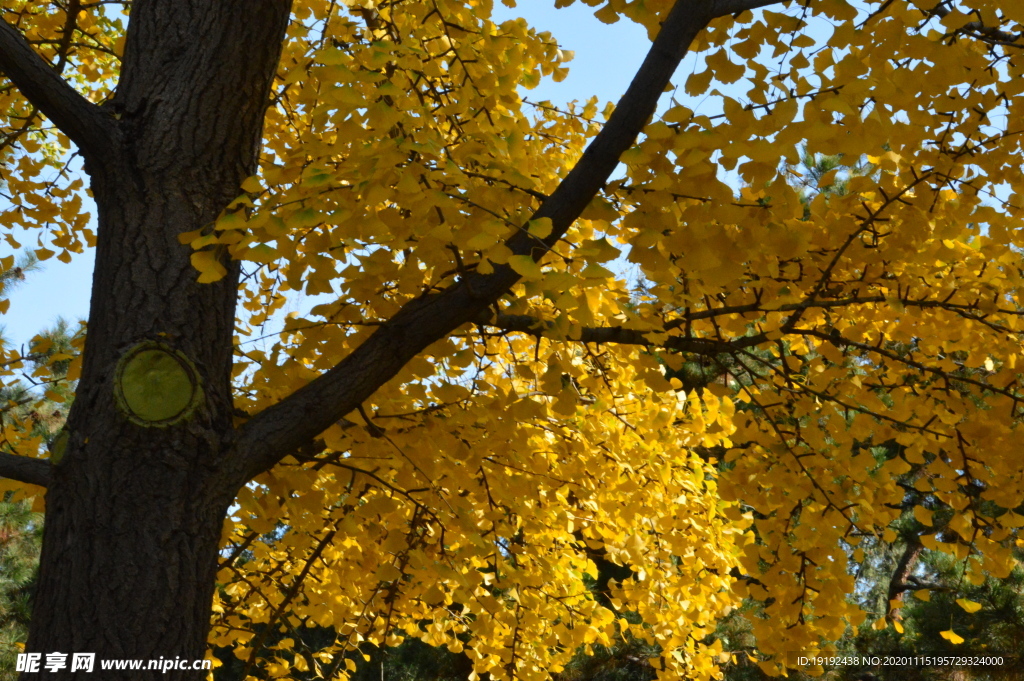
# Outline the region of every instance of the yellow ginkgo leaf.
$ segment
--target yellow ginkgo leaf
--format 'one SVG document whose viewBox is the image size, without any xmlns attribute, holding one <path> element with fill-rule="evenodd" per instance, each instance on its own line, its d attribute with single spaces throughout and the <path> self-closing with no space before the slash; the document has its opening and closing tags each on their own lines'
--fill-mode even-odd
<svg viewBox="0 0 1024 681">
<path fill-rule="evenodd" d="M 966 599 L 962 598 L 956 600 L 956 603 L 968 613 L 974 613 L 978 611 L 982 608 L 982 604 Z"/>
<path fill-rule="evenodd" d="M 214 250 L 205 250 L 192 253 L 190 257 L 193 267 L 200 272 L 198 279 L 198 283 L 210 283 L 218 281 L 227 274 L 227 270 L 219 261 Z"/>
<path fill-rule="evenodd" d="M 940 635 L 945 639 L 956 645 L 963 643 L 964 639 L 960 636 L 955 633 L 952 629 L 940 632 Z"/>
<path fill-rule="evenodd" d="M 257 176 L 250 176 L 242 183 L 241 188 L 245 191 L 251 193 L 256 193 L 262 190 L 261 182 Z"/>
</svg>

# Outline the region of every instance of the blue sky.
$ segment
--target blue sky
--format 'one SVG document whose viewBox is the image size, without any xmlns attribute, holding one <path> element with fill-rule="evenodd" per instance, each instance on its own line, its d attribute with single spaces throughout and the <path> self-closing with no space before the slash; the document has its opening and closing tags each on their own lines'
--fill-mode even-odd
<svg viewBox="0 0 1024 681">
<path fill-rule="evenodd" d="M 500 21 L 518 16 L 525 17 L 535 28 L 552 32 L 563 48 L 576 52 L 568 76 L 561 84 L 546 80 L 536 89 L 527 93 L 530 100 L 563 103 L 576 99 L 583 100 L 595 95 L 602 101 L 615 101 L 622 94 L 642 60 L 650 43 L 643 28 L 625 19 L 609 26 L 593 17 L 593 10 L 579 2 L 567 8 L 555 9 L 553 0 L 520 0 L 518 7 L 511 9 L 495 1 L 495 18 Z M 37 332 L 50 326 L 60 316 L 72 321 L 87 317 L 93 265 L 92 252 L 76 255 L 68 265 L 51 258 L 12 292 L 10 309 L 0 320 L 5 329 L 4 336 L 16 346 L 25 343 Z M 688 60 L 679 71 L 684 78 L 692 69 L 692 60 Z M 4 247 L 0 255 L 7 255 L 11 249 Z M 23 243 L 31 243 L 35 239 L 23 238 Z"/>
</svg>

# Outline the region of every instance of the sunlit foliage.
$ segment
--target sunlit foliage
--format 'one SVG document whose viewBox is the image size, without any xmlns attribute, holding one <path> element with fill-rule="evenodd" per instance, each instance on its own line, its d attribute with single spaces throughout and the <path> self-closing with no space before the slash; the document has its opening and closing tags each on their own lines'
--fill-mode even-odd
<svg viewBox="0 0 1024 681">
<path fill-rule="evenodd" d="M 923 527 L 941 510 L 948 531 L 921 535 L 922 545 L 956 557 L 968 583 L 1011 574 L 1024 494 L 1024 464 L 1019 454 L 1021 250 L 1024 4 L 999 0 L 788 3 L 717 19 L 694 43 L 697 66 L 682 88 L 721 103 L 716 116 L 671 101 L 621 159 L 624 168 L 542 260 L 511 253 L 505 241 L 522 230 L 544 240 L 553 225 L 528 218 L 577 161 L 613 108 L 597 101 L 539 108 L 524 103 L 524 89 L 565 75 L 570 55 L 521 20 L 495 23 L 490 0 L 389 0 L 343 3 L 304 0 L 296 4 L 266 122 L 261 168 L 214 224 L 183 235 L 201 282 L 221 279 L 226 255 L 246 263 L 239 308 L 236 374 L 239 424 L 334 366 L 412 299 L 508 263 L 522 278 L 493 311 L 426 349 L 359 409 L 324 433 L 319 447 L 296 454 L 243 490 L 228 521 L 211 644 L 232 647 L 252 676 L 341 675 L 355 670 L 353 654 L 409 636 L 468 655 L 478 676 L 539 679 L 560 671 L 579 648 L 635 636 L 659 647 L 654 665 L 664 677 L 713 677 L 724 654 L 714 626 L 748 595 L 767 604 L 752 623 L 766 671 L 779 672 L 787 654 L 838 639 L 849 625 L 901 626 L 887 613 L 864 613 L 851 598 L 860 541 L 896 541 L 908 470 L 928 503 L 913 510 Z M 27 226 L 41 259 L 91 244 L 79 176 L 67 170 L 67 144 L 9 87 L 2 90 L 6 205 L 0 221 L 10 242 Z M 79 5 L 74 27 L 56 4 L 4 2 L 4 12 L 94 101 L 104 100 L 116 73 L 123 17 L 115 5 Z M 587 0 L 603 21 L 640 21 L 653 36 L 672 1 Z M 794 169 L 802 153 L 846 158 L 865 172 L 826 171 L 814 184 L 833 185 L 842 172 L 843 191 L 812 192 Z M 603 603 L 585 583 L 597 574 L 594 555 L 632 570 Z M 288 631 L 331 626 L 338 638 L 318 650 L 302 649 Z M 303 314 L 276 315 L 297 292 L 332 296 Z M 701 386 L 668 376 L 696 357 L 707 369 Z M 641 274 L 639 290 L 623 274 L 626 262 Z M 890 442 L 881 461 L 870 451 Z"/>
</svg>

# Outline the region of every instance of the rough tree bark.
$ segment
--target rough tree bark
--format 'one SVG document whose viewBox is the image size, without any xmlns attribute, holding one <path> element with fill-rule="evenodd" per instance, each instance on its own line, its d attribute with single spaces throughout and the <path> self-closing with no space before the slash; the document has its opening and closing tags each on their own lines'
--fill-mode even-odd
<svg viewBox="0 0 1024 681">
<path fill-rule="evenodd" d="M 227 263 L 230 274 L 214 285 L 197 284 L 189 248 L 178 244 L 178 235 L 210 223 L 239 192 L 240 182 L 256 171 L 264 114 L 290 11 L 290 0 L 176 1 L 136 0 L 132 7 L 121 76 L 114 99 L 100 109 L 66 93 L 47 115 L 60 123 L 67 107 L 90 126 L 72 120 L 64 127 L 83 152 L 98 211 L 98 244 L 82 376 L 69 418 L 67 447 L 49 482 L 43 551 L 27 651 L 92 652 L 99 658 L 204 658 L 221 525 L 237 487 L 225 483 L 221 471 L 233 424 L 230 376 L 238 268 Z M 129 420 L 116 399 L 115 370 L 122 355 L 144 341 L 158 342 L 185 355 L 197 373 L 204 397 L 192 417 L 172 426 Z M 204 675 L 191 671 L 97 671 L 92 673 L 105 679 L 197 679 Z M 7 74 L 31 97 L 48 74 L 36 73 L 26 87 L 6 64 Z M 69 669 L 48 678 L 74 678 Z M 47 102 L 51 97 L 42 91 L 36 101 Z"/>
<path fill-rule="evenodd" d="M 426 346 L 481 315 L 518 280 L 507 266 L 487 276 L 473 274 L 442 292 L 415 299 L 339 365 L 287 399 L 233 430 L 230 378 L 238 268 L 225 261 L 229 274 L 216 284 L 197 284 L 189 248 L 178 243 L 178 235 L 208 225 L 238 193 L 241 181 L 255 172 L 264 113 L 290 12 L 290 0 L 134 0 L 122 68 L 114 100 L 99 108 L 78 95 L 10 26 L 0 20 L 0 71 L 82 151 L 98 209 L 98 245 L 82 377 L 69 419 L 67 447 L 58 465 L 0 456 L 0 475 L 48 486 L 43 554 L 27 650 L 35 652 L 91 652 L 104 659 L 202 658 L 205 653 L 220 533 L 225 513 L 240 486 L 310 440 L 360 404 Z M 615 112 L 576 167 L 534 217 L 551 217 L 555 228 L 544 244 L 517 236 L 507 244 L 515 252 L 541 258 L 593 198 L 654 112 L 659 97 L 695 35 L 714 17 L 771 4 L 777 0 L 680 0 L 667 18 L 645 62 Z M 189 376 L 194 411 L 180 420 L 133 411 L 128 388 L 130 359 L 147 349 Z M 192 680 L 205 678 L 202 671 L 97 671 L 89 678 Z M 46 678 L 77 678 L 68 668 Z M 152 394 L 164 384 L 141 386 Z"/>
</svg>

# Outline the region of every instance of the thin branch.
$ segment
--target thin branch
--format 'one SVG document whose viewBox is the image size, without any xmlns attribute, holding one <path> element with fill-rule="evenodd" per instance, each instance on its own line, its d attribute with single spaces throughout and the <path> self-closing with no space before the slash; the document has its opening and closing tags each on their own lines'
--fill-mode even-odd
<svg viewBox="0 0 1024 681">
<path fill-rule="evenodd" d="M 958 28 L 954 33 L 965 32 L 983 41 L 995 43 L 1006 46 L 1019 47 L 1024 46 L 1024 43 L 1019 42 L 1024 34 L 1014 34 L 1004 31 L 997 27 L 987 26 L 982 21 L 971 21 Z M 928 17 L 936 16 L 943 19 L 951 14 L 951 10 L 946 7 L 944 2 L 940 2 L 934 8 L 927 12 Z"/>
<path fill-rule="evenodd" d="M 57 50 L 58 58 L 54 68 L 58 74 L 62 74 L 65 67 L 68 61 L 71 45 L 74 33 L 77 27 L 77 18 L 81 8 L 81 0 L 69 0 L 68 5 L 65 11 L 66 16 L 65 23 L 61 33 L 61 39 Z"/>
<path fill-rule="evenodd" d="M 657 347 L 696 354 L 713 356 L 757 345 L 767 341 L 767 335 L 763 333 L 751 336 L 740 337 L 732 341 L 724 341 L 711 338 L 700 338 L 671 336 L 662 341 L 653 341 L 648 336 L 666 333 L 663 329 L 640 330 L 621 327 L 589 327 L 581 329 L 579 338 L 569 339 L 585 343 L 631 345 L 646 347 Z M 501 314 L 492 320 L 488 317 L 480 319 L 479 323 L 497 328 L 505 332 L 516 332 L 525 333 L 544 338 L 551 325 L 528 315 L 509 315 Z"/>
<path fill-rule="evenodd" d="M 97 106 L 88 101 L 63 79 L 57 70 L 45 60 L 32 48 L 19 31 L 4 20 L 0 19 L 0 71 L 15 84 L 26 99 L 34 105 L 79 147 L 88 159 L 109 152 L 115 132 L 115 122 Z"/>
<path fill-rule="evenodd" d="M 277 623 L 288 606 L 298 593 L 311 569 L 317 560 L 333 539 L 337 532 L 336 528 L 332 529 L 320 539 L 315 549 L 307 559 L 303 568 L 293 581 L 285 594 L 283 599 L 274 610 L 266 626 L 261 632 L 251 649 L 251 652 L 241 675 L 244 678 L 248 676 L 248 672 L 256 660 L 259 653 L 262 649 L 268 635 L 274 630 Z"/>
<path fill-rule="evenodd" d="M 6 478 L 47 488 L 50 482 L 52 465 L 46 460 L 0 452 L 0 477 Z"/>
</svg>

